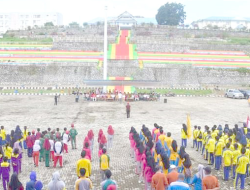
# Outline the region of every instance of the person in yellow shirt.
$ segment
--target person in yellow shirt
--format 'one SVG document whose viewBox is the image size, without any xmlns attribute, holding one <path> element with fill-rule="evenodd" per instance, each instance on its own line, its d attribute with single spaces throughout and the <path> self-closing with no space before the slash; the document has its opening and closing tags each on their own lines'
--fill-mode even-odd
<svg viewBox="0 0 250 190">
<path fill-rule="evenodd" d="M 191 148 L 195 148 L 196 147 L 197 149 L 197 139 L 198 131 L 197 126 L 194 126 L 193 135 L 193 147 Z"/>
<path fill-rule="evenodd" d="M 10 147 L 8 143 L 3 147 L 5 157 L 7 157 L 9 164 L 10 162 L 10 161 L 13 149 Z"/>
<path fill-rule="evenodd" d="M 207 148 L 208 146 L 208 163 L 209 165 L 213 165 L 214 163 L 214 158 L 215 144 L 215 139 L 213 139 L 212 137 L 208 139 Z"/>
<path fill-rule="evenodd" d="M 205 139 L 205 160 L 208 160 L 208 142 L 211 137 L 212 139 L 211 135 L 211 131 L 207 131 L 207 135 Z"/>
<path fill-rule="evenodd" d="M 234 144 L 233 159 L 232 163 L 233 167 L 233 179 L 235 179 L 236 166 L 238 157 L 242 154 L 241 153 L 239 149 L 238 148 L 238 144 L 236 143 Z"/>
<path fill-rule="evenodd" d="M 27 126 L 24 126 L 23 137 L 23 148 L 26 149 L 27 149 L 27 146 L 26 139 L 28 135 L 28 133 Z"/>
<path fill-rule="evenodd" d="M 164 130 L 160 129 L 160 134 L 158 138 L 158 141 L 160 141 L 163 148 L 164 146 L 165 148 L 165 144 L 167 147 L 166 142 L 166 136 L 163 131 Z"/>
<path fill-rule="evenodd" d="M 100 162 L 101 178 L 103 180 L 105 180 L 105 170 L 108 170 L 110 165 L 110 157 L 106 154 L 106 150 L 107 149 L 103 148 L 102 153 L 103 153 L 100 158 Z"/>
<path fill-rule="evenodd" d="M 167 136 L 165 139 L 167 143 L 168 148 L 170 149 L 170 148 L 172 144 L 173 139 L 172 139 L 170 131 L 169 133 L 168 131 Z"/>
<path fill-rule="evenodd" d="M 187 137 L 188 133 L 187 132 L 187 128 L 186 124 L 183 124 L 183 129 L 182 127 L 181 132 L 182 146 L 184 146 L 186 149 L 187 145 Z"/>
<path fill-rule="evenodd" d="M 204 155 L 205 148 L 206 142 L 207 132 L 209 129 L 209 128 L 206 124 L 205 129 L 205 130 L 202 135 L 202 145 L 203 143 L 202 151 L 202 155 Z"/>
<path fill-rule="evenodd" d="M 222 158 L 223 147 L 224 149 L 223 143 L 224 142 L 220 141 L 220 137 L 218 136 L 216 137 L 215 150 L 215 168 L 216 170 L 220 170 L 221 166 Z"/>
<path fill-rule="evenodd" d="M 244 188 L 246 173 L 247 166 L 249 162 L 249 158 L 245 155 L 246 151 L 247 150 L 243 147 L 241 150 L 241 154 L 243 154 L 237 158 L 236 175 L 234 186 L 235 189 L 237 189 L 238 180 L 240 179 L 241 183 L 240 189 L 241 188 L 242 189 L 244 189 Z"/>
<path fill-rule="evenodd" d="M 201 151 L 202 149 L 202 133 L 201 128 L 202 127 L 198 126 L 197 137 L 197 147 L 196 151 Z"/>
<path fill-rule="evenodd" d="M 211 137 L 215 140 L 215 138 L 218 134 L 216 129 L 217 127 L 215 124 L 212 129 Z"/>
<path fill-rule="evenodd" d="M 6 143 L 6 132 L 3 125 L 2 127 L 1 125 L 0 136 L 2 138 L 2 142 L 1 146 L 4 146 Z"/>
<path fill-rule="evenodd" d="M 178 158 L 179 160 L 178 148 L 176 140 L 174 140 L 173 139 L 172 144 L 170 148 L 170 152 L 171 152 L 169 160 L 170 160 L 170 165 L 173 165 L 178 166 Z"/>
<path fill-rule="evenodd" d="M 166 175 L 168 174 L 168 171 L 170 166 L 169 159 L 167 155 L 168 154 L 163 153 L 161 156 L 162 159 L 161 160 L 159 163 L 159 165 L 161 168 L 162 173 Z"/>
<path fill-rule="evenodd" d="M 224 177 L 222 178 L 226 181 L 230 180 L 229 179 L 229 174 L 231 169 L 232 163 L 233 154 L 231 150 L 228 148 L 230 148 L 230 144 L 228 143 L 226 144 L 226 148 L 223 152 L 222 159 L 222 164 L 224 172 Z"/>
<path fill-rule="evenodd" d="M 77 175 L 80 179 L 81 176 L 80 171 L 81 168 L 84 168 L 86 170 L 85 177 L 89 178 L 89 177 L 91 174 L 91 164 L 88 158 L 87 160 L 85 157 L 86 155 L 86 151 L 82 151 L 81 155 L 81 159 L 77 161 L 77 165 L 76 170 Z"/>
</svg>

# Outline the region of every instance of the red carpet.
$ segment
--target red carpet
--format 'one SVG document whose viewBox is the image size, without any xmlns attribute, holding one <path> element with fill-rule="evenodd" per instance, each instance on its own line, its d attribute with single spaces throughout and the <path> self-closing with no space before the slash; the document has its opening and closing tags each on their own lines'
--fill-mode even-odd
<svg viewBox="0 0 250 190">
<path fill-rule="evenodd" d="M 116 45 L 116 59 L 129 59 L 129 46 L 126 41 L 126 39 L 128 35 L 128 30 L 121 30 L 120 41 L 119 39 L 119 44 Z"/>
</svg>

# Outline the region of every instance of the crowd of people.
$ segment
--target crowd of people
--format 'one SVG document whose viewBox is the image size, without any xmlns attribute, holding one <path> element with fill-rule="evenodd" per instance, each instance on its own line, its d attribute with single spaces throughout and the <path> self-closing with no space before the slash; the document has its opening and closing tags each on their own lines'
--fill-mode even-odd
<svg viewBox="0 0 250 190">
<path fill-rule="evenodd" d="M 129 135 L 131 152 L 130 153 L 136 164 L 135 172 L 139 175 L 139 183 L 145 183 L 145 190 L 166 190 L 164 189 L 173 190 L 190 190 L 192 185 L 195 190 L 219 190 L 219 185 L 218 181 L 216 177 L 211 175 L 211 167 L 207 166 L 199 165 L 197 174 L 192 175 L 192 163 L 189 154 L 185 150 L 188 133 L 185 123 L 181 131 L 182 135 L 182 146 L 178 149 L 177 141 L 172 138 L 170 131 L 165 134 L 162 127 L 154 123 L 154 128 L 152 132 L 143 124 L 141 131 L 137 132 L 135 128 L 132 126 Z"/>
<path fill-rule="evenodd" d="M 63 132 L 61 133 L 59 128 L 52 131 L 50 127 L 46 130 L 41 132 L 39 128 L 35 131 L 29 132 L 25 125 L 23 132 L 18 125 L 15 130 L 11 130 L 10 134 L 7 134 L 4 126 L 1 126 L 0 137 L 0 176 L 2 180 L 4 190 L 22 190 L 25 186 L 19 181 L 18 176 L 22 171 L 22 159 L 25 153 L 29 158 L 33 158 L 34 167 L 38 167 L 40 162 L 44 162 L 45 167 L 50 167 L 50 162 L 53 162 L 53 167 L 56 168 L 58 161 L 61 168 L 63 165 L 63 153 L 69 153 L 68 143 L 71 141 L 71 145 L 72 149 L 77 149 L 76 144 L 76 137 L 78 133 L 73 123 L 71 125 L 71 129 L 64 128 Z M 106 151 L 113 148 L 113 142 L 114 130 L 110 124 L 107 131 L 107 139 L 102 129 L 101 128 L 98 134 L 98 138 L 99 148 L 98 155 L 100 159 L 100 176 L 102 180 L 101 186 L 103 190 L 115 190 L 117 187 L 117 183 L 111 179 L 112 172 L 109 169 L 110 158 Z M 84 140 L 81 152 L 81 158 L 76 165 L 76 174 L 78 179 L 75 183 L 75 190 L 85 190 L 92 189 L 93 185 L 89 177 L 91 176 L 91 162 L 94 143 L 94 135 L 93 130 L 89 130 L 87 135 Z M 48 185 L 48 190 L 63 190 L 66 186 L 64 182 L 60 178 L 60 173 L 56 171 L 53 175 L 52 180 Z M 26 190 L 41 190 L 44 186 L 42 182 L 36 179 L 36 172 L 32 171 L 30 174 L 30 181 L 26 183 Z"/>
</svg>

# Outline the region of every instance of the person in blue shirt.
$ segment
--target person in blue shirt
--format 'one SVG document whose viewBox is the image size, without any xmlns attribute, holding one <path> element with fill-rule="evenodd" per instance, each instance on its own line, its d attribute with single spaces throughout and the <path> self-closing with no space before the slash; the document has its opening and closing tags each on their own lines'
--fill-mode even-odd
<svg viewBox="0 0 250 190">
<path fill-rule="evenodd" d="M 198 166 L 198 172 L 194 176 L 189 184 L 194 186 L 194 190 L 202 190 L 202 180 L 205 175 L 204 168 L 204 166 L 200 164 Z"/>
<path fill-rule="evenodd" d="M 176 182 L 172 182 L 168 187 L 168 190 L 191 190 L 191 189 L 187 183 L 184 183 L 184 180 L 185 176 L 183 174 L 179 174 L 178 179 Z"/>
</svg>

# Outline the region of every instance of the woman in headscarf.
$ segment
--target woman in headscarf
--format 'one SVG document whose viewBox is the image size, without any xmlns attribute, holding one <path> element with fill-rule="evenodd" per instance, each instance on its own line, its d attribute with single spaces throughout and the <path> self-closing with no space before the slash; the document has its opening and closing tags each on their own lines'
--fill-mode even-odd
<svg viewBox="0 0 250 190">
<path fill-rule="evenodd" d="M 53 176 L 52 179 L 48 185 L 48 190 L 63 190 L 65 188 L 65 184 L 64 182 L 60 180 L 60 176 L 59 172 L 55 172 L 54 174 L 53 172 Z"/>
<path fill-rule="evenodd" d="M 159 163 L 160 168 L 161 166 L 162 174 L 163 172 L 166 176 L 168 173 L 168 172 L 170 165 L 169 159 L 166 153 L 162 153 L 164 154 L 161 154 L 161 158 L 162 158 L 160 162 Z"/>
<path fill-rule="evenodd" d="M 24 188 L 21 182 L 19 181 L 18 176 L 16 173 L 13 173 L 11 177 L 11 179 L 9 185 L 8 184 L 9 190 L 24 190 Z"/>
<path fill-rule="evenodd" d="M 89 130 L 88 133 L 88 135 L 87 135 L 90 142 L 89 141 L 90 149 L 93 153 L 94 139 L 94 135 L 93 130 Z"/>
<path fill-rule="evenodd" d="M 184 168 L 183 167 L 184 155 L 186 154 L 185 149 L 185 147 L 183 146 L 181 146 L 179 152 L 179 157 L 177 162 L 178 164 L 178 172 L 181 173 L 182 173 L 182 172 Z"/>
<path fill-rule="evenodd" d="M 101 129 L 100 128 L 98 135 L 98 143 L 100 143 L 100 140 L 103 134 L 103 130 Z"/>
<path fill-rule="evenodd" d="M 85 158 L 91 161 L 91 150 L 89 148 L 89 143 L 87 142 L 85 142 L 83 150 L 84 152 L 85 150 L 86 154 Z"/>
<path fill-rule="evenodd" d="M 110 148 L 112 148 L 113 144 L 114 131 L 111 125 L 109 125 L 107 133 L 108 133 L 108 139 L 107 146 L 108 150 Z"/>
<path fill-rule="evenodd" d="M 107 140 L 105 135 L 103 133 L 100 140 L 100 144 L 104 144 L 103 145 L 105 148 L 107 144 Z"/>
<path fill-rule="evenodd" d="M 204 166 L 200 164 L 198 166 L 198 171 L 194 176 L 189 184 L 194 186 L 194 190 L 202 190 L 202 179 L 205 177 Z"/>
<path fill-rule="evenodd" d="M 48 167 L 49 167 L 50 156 L 50 152 L 51 146 L 48 138 L 47 137 L 44 141 L 43 148 L 44 148 L 45 162 L 45 166 Z"/>
<path fill-rule="evenodd" d="M 18 165 L 19 169 L 18 167 L 20 173 L 21 171 L 22 157 L 22 147 L 20 145 L 20 141 L 17 141 L 14 143 L 13 150 L 16 149 L 20 150 L 19 151 L 19 155 L 18 159 L 19 157 L 19 163 Z"/>
<path fill-rule="evenodd" d="M 184 161 L 183 162 L 184 171 L 183 169 L 185 177 L 185 182 L 188 183 L 191 181 L 192 173 L 191 168 L 192 164 L 190 159 L 189 154 L 185 153 L 183 157 Z"/>
<path fill-rule="evenodd" d="M 37 180 L 36 177 L 36 172 L 34 171 L 33 170 L 30 174 L 30 181 L 26 183 L 26 190 L 42 190 L 43 186 L 42 182 Z"/>
<path fill-rule="evenodd" d="M 187 134 L 188 136 L 187 128 L 186 124 L 183 124 L 183 128 L 181 130 L 182 146 L 187 147 Z"/>
<path fill-rule="evenodd" d="M 178 163 L 177 162 L 179 158 L 178 152 L 178 148 L 176 140 L 174 140 L 173 139 L 172 144 L 170 148 L 171 153 L 170 156 L 169 161 L 170 159 L 170 165 L 173 165 L 178 166 Z"/>
</svg>

